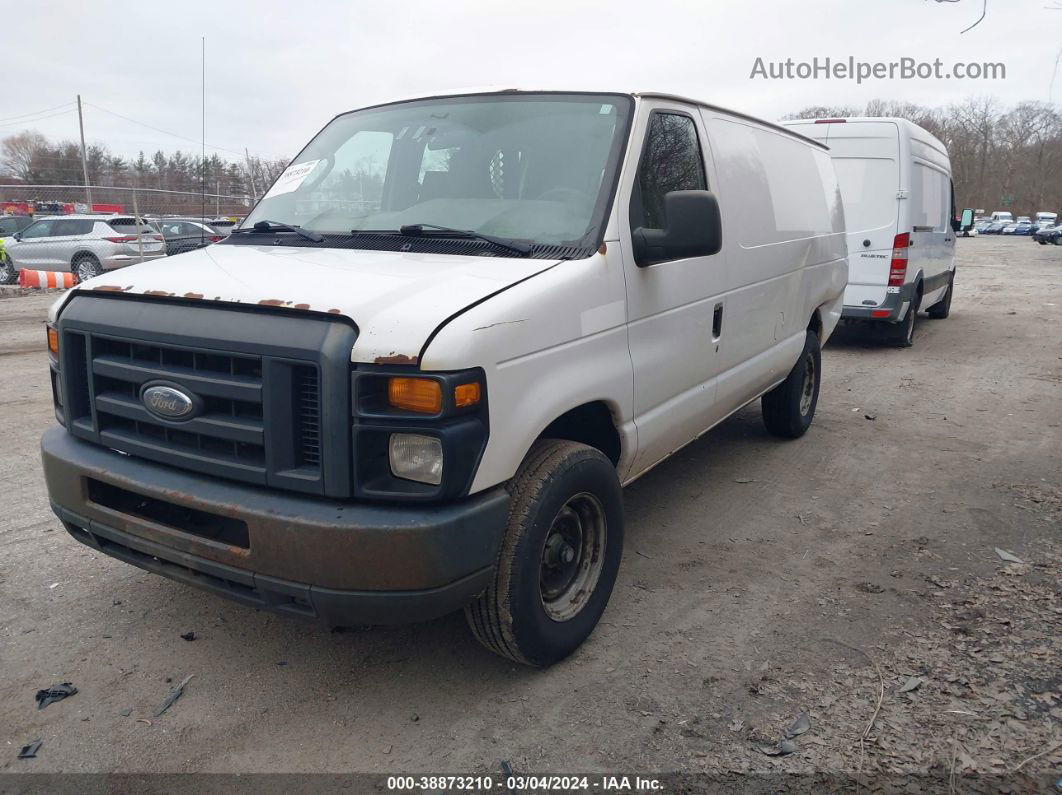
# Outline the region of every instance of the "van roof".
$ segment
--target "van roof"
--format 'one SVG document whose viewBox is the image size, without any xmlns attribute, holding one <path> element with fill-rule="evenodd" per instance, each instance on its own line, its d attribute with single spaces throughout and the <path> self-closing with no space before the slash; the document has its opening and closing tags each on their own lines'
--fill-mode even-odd
<svg viewBox="0 0 1062 795">
<path fill-rule="evenodd" d="M 907 119 L 900 117 L 835 117 L 837 118 L 801 119 L 787 120 L 782 123 L 788 127 L 829 123 L 869 124 L 876 123 L 893 123 L 906 132 L 911 138 L 922 141 L 944 154 L 947 152 L 945 145 L 935 136 L 924 128 Z"/>
<path fill-rule="evenodd" d="M 776 131 L 823 149 L 829 149 L 822 142 L 809 137 L 783 125 L 728 108 L 677 94 L 647 91 L 628 91 L 591 88 L 529 88 L 492 86 L 457 89 L 426 95 L 406 96 L 382 102 L 377 102 L 354 110 L 364 110 L 394 104 L 423 100 L 475 95 L 500 94 L 582 93 L 589 94 L 606 94 L 642 98 L 673 100 L 725 113 L 763 125 Z"/>
</svg>

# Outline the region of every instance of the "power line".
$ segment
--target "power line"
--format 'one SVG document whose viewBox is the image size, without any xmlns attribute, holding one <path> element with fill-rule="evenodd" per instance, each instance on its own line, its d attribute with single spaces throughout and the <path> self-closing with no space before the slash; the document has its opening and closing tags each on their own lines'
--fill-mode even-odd
<svg viewBox="0 0 1062 795">
<path fill-rule="evenodd" d="M 0 123 L 0 127 L 31 125 L 44 120 L 73 113 L 77 109 L 71 108 L 69 109 L 48 115 L 35 118 L 24 119 L 19 121 Z"/>
<path fill-rule="evenodd" d="M 27 113 L 9 117 L 0 118 L 0 123 L 15 119 L 20 119 L 29 116 L 35 116 L 41 114 L 48 113 L 76 104 L 73 102 L 67 102 L 60 105 L 47 109 L 43 109 L 35 112 Z"/>
<path fill-rule="evenodd" d="M 202 141 L 178 134 L 146 123 L 88 102 L 83 103 L 111 115 L 158 132 L 183 140 L 193 143 L 203 145 Z M 206 144 L 207 148 L 222 151 L 240 156 L 244 154 L 236 150 L 232 150 L 224 147 Z M 273 157 L 260 153 L 255 153 L 263 157 Z"/>
</svg>

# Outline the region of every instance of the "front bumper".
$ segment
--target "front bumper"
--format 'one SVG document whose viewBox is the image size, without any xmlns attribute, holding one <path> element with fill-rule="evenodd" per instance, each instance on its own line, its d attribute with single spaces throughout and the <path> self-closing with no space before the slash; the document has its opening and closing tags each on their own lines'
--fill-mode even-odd
<svg viewBox="0 0 1062 795">
<path fill-rule="evenodd" d="M 58 426 L 44 433 L 41 444 L 45 478 L 52 507 L 74 538 L 112 557 L 258 608 L 322 621 L 330 626 L 401 623 L 426 620 L 460 608 L 485 588 L 493 571 L 509 509 L 509 496 L 502 487 L 438 507 L 352 504 L 219 480 L 133 458 L 76 438 Z M 193 518 L 187 524 L 174 520 L 187 514 Z M 99 494 L 120 495 L 119 500 L 99 498 Z M 211 516 L 223 530 L 214 533 Z"/>
</svg>

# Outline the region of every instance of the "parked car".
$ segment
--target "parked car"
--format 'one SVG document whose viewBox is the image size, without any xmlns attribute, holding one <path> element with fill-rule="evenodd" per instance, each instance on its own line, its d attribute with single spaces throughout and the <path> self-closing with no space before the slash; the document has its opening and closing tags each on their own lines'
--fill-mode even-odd
<svg viewBox="0 0 1062 795">
<path fill-rule="evenodd" d="M 1038 243 L 1043 244 L 1053 243 L 1057 245 L 1061 244 L 1060 239 L 1062 236 L 1062 226 L 1056 224 L 1055 226 L 1042 228 L 1037 231 L 1033 236 L 1033 240 Z"/>
<path fill-rule="evenodd" d="M 166 245 L 166 254 L 169 256 L 194 250 L 223 240 L 227 235 L 221 233 L 211 226 L 196 220 L 177 218 L 162 218 L 151 223 L 164 238 Z"/>
<path fill-rule="evenodd" d="M 58 426 L 42 438 L 45 479 L 53 506 L 73 537 L 121 560 L 263 609 L 340 625 L 420 621 L 463 607 L 474 635 L 492 651 L 522 663 L 545 666 L 568 655 L 589 636 L 605 608 L 621 561 L 624 517 L 620 489 L 759 396 L 766 427 L 779 437 L 801 437 L 814 417 L 820 382 L 820 348 L 839 322 L 847 273 L 844 216 L 828 151 L 797 132 L 717 107 L 665 94 L 603 94 L 506 91 L 415 99 L 338 115 L 296 157 L 238 230 L 219 244 L 183 255 L 180 268 L 143 267 L 66 292 L 50 313 Z M 348 169 L 367 162 L 383 190 L 368 199 Z"/>
<path fill-rule="evenodd" d="M 5 241 L 5 251 L 15 269 L 72 271 L 82 282 L 108 271 L 135 263 L 159 258 L 166 255 L 161 235 L 146 223 L 141 223 L 138 229 L 135 219 L 128 216 L 65 215 L 39 219 Z"/>
<path fill-rule="evenodd" d="M 1007 221 L 994 221 L 984 228 L 981 233 L 990 235 L 993 234 L 1002 234 L 1002 230 L 1012 222 Z"/>
<path fill-rule="evenodd" d="M 1001 234 L 1006 235 L 1030 235 L 1033 231 L 1033 224 L 1028 219 L 1009 224 L 1003 227 Z"/>
<path fill-rule="evenodd" d="M 34 217 L 26 215 L 11 215 L 7 216 L 0 216 L 0 237 L 9 237 L 21 231 L 34 222 Z"/>
<path fill-rule="evenodd" d="M 12 284 L 18 280 L 18 271 L 15 267 L 6 253 L 5 247 L 9 237 L 10 238 L 33 223 L 33 216 L 0 216 L 0 284 Z"/>
<path fill-rule="evenodd" d="M 220 234 L 227 236 L 240 222 L 238 219 L 229 217 L 221 217 L 209 220 L 208 224 Z"/>
<path fill-rule="evenodd" d="M 918 310 L 925 309 L 931 318 L 948 318 L 954 287 L 956 233 L 972 225 L 973 209 L 965 211 L 962 225 L 953 223 L 955 212 L 950 160 L 944 144 L 924 129 L 902 118 L 849 118 L 788 121 L 785 126 L 829 145 L 845 208 L 849 257 L 849 281 L 845 292 L 843 318 L 883 325 L 892 341 L 901 346 L 912 346 Z"/>
<path fill-rule="evenodd" d="M 991 220 L 994 222 L 998 222 L 1013 223 L 1015 219 L 1010 211 L 994 211 L 991 216 Z"/>
</svg>

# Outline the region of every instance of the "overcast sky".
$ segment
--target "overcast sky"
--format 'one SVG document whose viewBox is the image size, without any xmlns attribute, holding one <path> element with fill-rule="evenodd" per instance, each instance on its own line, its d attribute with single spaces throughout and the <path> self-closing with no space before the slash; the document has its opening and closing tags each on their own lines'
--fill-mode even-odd
<svg viewBox="0 0 1062 795">
<path fill-rule="evenodd" d="M 668 0 L 592 3 L 575 0 L 476 0 L 367 2 L 331 0 L 157 3 L 50 0 L 22 4 L 3 20 L 3 50 L 8 78 L 0 110 L 0 137 L 29 127 L 54 138 L 77 138 L 77 116 L 72 103 L 79 92 L 85 103 L 86 138 L 126 155 L 163 148 L 198 151 L 201 120 L 201 37 L 206 36 L 206 139 L 209 151 L 232 159 L 246 147 L 259 156 L 291 157 L 335 113 L 387 99 L 480 85 L 665 91 L 685 94 L 771 119 L 812 104 L 860 104 L 877 97 L 938 105 L 977 95 L 994 95 L 1009 104 L 1028 99 L 1046 101 L 1062 37 L 1061 0 L 987 0 L 987 18 L 966 34 L 960 32 L 978 19 L 984 0 L 787 0 L 672 2 Z M 809 60 L 814 57 L 888 62 L 908 56 L 922 60 L 1005 63 L 1006 80 L 826 81 L 749 79 L 755 61 Z M 1062 67 L 1052 94 L 1056 103 L 1062 100 Z"/>
</svg>

